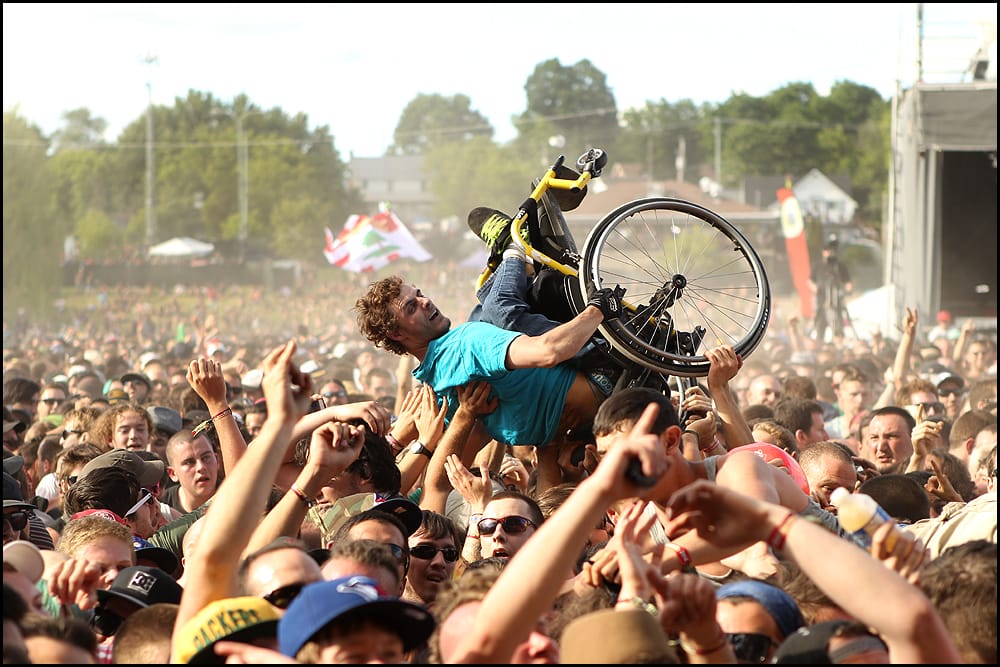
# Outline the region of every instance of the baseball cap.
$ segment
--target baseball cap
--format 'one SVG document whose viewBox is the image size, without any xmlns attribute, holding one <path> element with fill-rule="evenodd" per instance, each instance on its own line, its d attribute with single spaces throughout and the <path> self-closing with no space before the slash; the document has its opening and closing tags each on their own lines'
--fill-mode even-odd
<svg viewBox="0 0 1000 667">
<path fill-rule="evenodd" d="M 34 584 L 38 583 L 42 577 L 45 565 L 44 560 L 38 547 L 30 541 L 22 540 L 15 540 L 3 545 L 3 562 L 11 565 Z"/>
<path fill-rule="evenodd" d="M 244 388 L 259 389 L 261 386 L 263 375 L 263 371 L 259 369 L 253 369 L 245 373 L 241 378 L 241 382 Z"/>
<path fill-rule="evenodd" d="M 140 355 L 139 360 L 139 366 L 144 369 L 147 365 L 155 361 L 162 361 L 161 356 L 157 352 L 153 351 L 147 351 Z"/>
<path fill-rule="evenodd" d="M 105 603 L 110 597 L 118 597 L 134 603 L 144 608 L 157 603 L 166 603 L 179 604 L 183 589 L 169 573 L 155 567 L 137 565 L 122 569 L 115 578 L 111 586 L 107 589 L 97 589 L 97 596 L 100 603 Z"/>
<path fill-rule="evenodd" d="M 315 360 L 309 359 L 302 363 L 300 367 L 300 372 L 311 375 L 314 379 L 322 376 L 325 374 L 325 370 Z"/>
<path fill-rule="evenodd" d="M 183 426 L 182 422 L 182 418 L 179 412 L 171 408 L 164 406 L 148 406 L 147 411 L 153 423 L 154 429 L 162 430 L 172 436 L 181 430 Z"/>
<path fill-rule="evenodd" d="M 106 397 L 111 405 L 115 405 L 129 402 L 130 398 L 128 394 L 124 389 L 118 388 L 114 388 L 107 392 Z"/>
<path fill-rule="evenodd" d="M 274 637 L 280 616 L 278 610 L 260 596 L 242 596 L 216 600 L 203 607 L 198 613 L 184 624 L 176 635 L 172 648 L 172 659 L 178 663 L 197 664 L 215 664 L 225 662 L 213 650 L 215 643 L 222 640 L 246 642 L 261 637 Z"/>
<path fill-rule="evenodd" d="M 82 470 L 79 477 L 84 479 L 92 470 L 109 467 L 124 467 L 133 473 L 138 479 L 141 487 L 151 488 L 156 485 L 162 478 L 165 469 L 162 460 L 146 461 L 136 454 L 128 450 L 120 449 L 114 449 L 98 456 L 87 463 Z"/>
<path fill-rule="evenodd" d="M 120 381 L 124 384 L 131 382 L 140 382 L 146 385 L 148 389 L 152 389 L 152 383 L 148 376 L 142 373 L 134 372 L 130 372 L 122 375 Z"/>
<path fill-rule="evenodd" d="M 560 662 L 567 664 L 632 664 L 675 663 L 679 662 L 675 649 L 671 647 L 665 634 L 657 619 L 644 610 L 636 608 L 627 610 L 605 609 L 589 613 L 574 619 L 565 627 L 560 640 Z M 614 640 L 608 641 L 611 636 Z"/>
<path fill-rule="evenodd" d="M 74 514 L 70 518 L 71 521 L 85 517 L 96 516 L 115 522 L 127 527 L 128 525 L 124 518 L 123 518 L 113 511 L 105 508 L 95 508 L 91 509 L 83 510 Z"/>
<path fill-rule="evenodd" d="M 20 486 L 16 479 L 5 470 L 3 473 L 3 508 L 31 509 L 35 509 L 34 506 L 24 502 Z"/>
<path fill-rule="evenodd" d="M 964 388 L 965 384 L 964 379 L 953 372 L 945 371 L 933 375 L 930 380 L 938 389 L 945 381 L 951 381 L 958 385 L 959 389 Z"/>
<path fill-rule="evenodd" d="M 316 634 L 333 621 L 362 618 L 374 618 L 382 621 L 385 627 L 397 633 L 403 641 L 405 651 L 411 651 L 427 641 L 435 627 L 435 619 L 424 606 L 384 594 L 373 579 L 361 576 L 350 576 L 310 584 L 304 587 L 287 609 L 278 624 L 279 651 L 285 655 L 292 657 Z"/>
<path fill-rule="evenodd" d="M 168 549 L 157 546 L 139 536 L 133 535 L 133 543 L 137 562 L 144 560 L 150 561 L 155 567 L 173 576 L 177 568 L 179 561 L 176 555 Z"/>
<path fill-rule="evenodd" d="M 716 599 L 720 600 L 732 597 L 749 597 L 760 603 L 769 614 L 774 618 L 782 637 L 787 637 L 805 624 L 804 619 L 796 602 L 788 593 L 777 587 L 758 580 L 745 580 L 723 585 L 716 590 Z"/>
<path fill-rule="evenodd" d="M 325 540 L 331 538 L 348 519 L 363 512 L 374 510 L 394 515 L 401 520 L 406 532 L 405 537 L 408 538 L 419 529 L 423 519 L 422 509 L 403 495 L 383 496 L 379 494 L 366 492 L 342 497 L 330 506 L 320 511 L 322 518 L 321 530 Z"/>
<path fill-rule="evenodd" d="M 773 664 L 836 664 L 845 662 L 845 658 L 870 650 L 887 650 L 885 643 L 878 637 L 869 633 L 862 634 L 831 654 L 828 647 L 831 640 L 841 628 L 857 624 L 841 619 L 837 619 L 802 627 L 786 638 L 775 651 Z"/>
<path fill-rule="evenodd" d="M 11 455 L 3 458 L 3 471 L 12 476 L 16 475 L 23 469 L 24 461 L 23 457 L 19 455 Z"/>
<path fill-rule="evenodd" d="M 937 313 L 936 320 L 939 322 L 952 322 L 952 317 L 950 311 L 946 310 L 941 310 Z"/>
<path fill-rule="evenodd" d="M 6 418 L 10 413 L 5 410 L 3 425 L 3 433 L 6 433 L 11 430 L 16 430 L 19 434 L 27 429 L 27 425 L 23 422 L 10 415 L 10 419 Z"/>
</svg>

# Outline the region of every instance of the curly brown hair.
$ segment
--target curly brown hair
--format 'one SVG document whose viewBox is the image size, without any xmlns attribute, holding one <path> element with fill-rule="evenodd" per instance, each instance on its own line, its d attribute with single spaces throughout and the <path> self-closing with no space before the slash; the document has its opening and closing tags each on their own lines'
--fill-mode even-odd
<svg viewBox="0 0 1000 667">
<path fill-rule="evenodd" d="M 399 297 L 404 280 L 399 276 L 393 275 L 371 284 L 364 296 L 357 299 L 354 308 L 357 314 L 358 327 L 363 336 L 377 347 L 385 349 L 397 355 L 405 355 L 408 351 L 399 343 L 389 337 L 397 330 L 397 315 L 392 303 Z"/>
</svg>

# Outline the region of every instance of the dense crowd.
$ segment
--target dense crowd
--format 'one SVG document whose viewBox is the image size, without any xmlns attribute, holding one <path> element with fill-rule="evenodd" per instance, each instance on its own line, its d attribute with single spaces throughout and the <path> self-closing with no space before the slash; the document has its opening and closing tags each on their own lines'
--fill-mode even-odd
<svg viewBox="0 0 1000 667">
<path fill-rule="evenodd" d="M 996 335 L 942 311 L 930 321 L 907 308 L 902 329 L 861 339 L 849 328 L 825 341 L 781 302 L 763 343 L 745 360 L 724 344 L 706 351 L 712 371 L 670 397 L 644 387 L 604 389 L 580 354 L 600 322 L 617 314 L 614 293 L 594 294 L 574 319 L 528 333 L 519 325 L 497 327 L 472 307 L 490 304 L 489 286 L 475 294 L 475 271 L 406 263 L 399 279 L 342 273 L 279 292 L 245 288 L 87 289 L 41 324 L 19 314 L 4 325 L 4 662 L 100 663 L 177 662 L 331 663 L 370 661 L 444 663 L 996 662 Z M 837 487 L 875 500 L 886 518 L 857 529 L 834 500 Z M 524 261 L 505 249 L 498 275 Z"/>
</svg>

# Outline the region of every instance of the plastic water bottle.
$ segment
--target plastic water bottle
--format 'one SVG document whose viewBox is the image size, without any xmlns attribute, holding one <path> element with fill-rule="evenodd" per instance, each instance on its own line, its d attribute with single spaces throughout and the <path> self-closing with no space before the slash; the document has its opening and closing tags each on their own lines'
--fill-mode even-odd
<svg viewBox="0 0 1000 667">
<path fill-rule="evenodd" d="M 838 508 L 837 514 L 840 525 L 847 531 L 851 533 L 855 541 L 867 549 L 872 545 L 872 535 L 884 522 L 891 522 L 895 527 L 886 539 L 885 544 L 888 551 L 892 551 L 899 537 L 899 533 L 892 518 L 879 505 L 870 495 L 854 493 L 843 487 L 839 487 L 832 492 L 830 497 L 831 503 Z"/>
</svg>

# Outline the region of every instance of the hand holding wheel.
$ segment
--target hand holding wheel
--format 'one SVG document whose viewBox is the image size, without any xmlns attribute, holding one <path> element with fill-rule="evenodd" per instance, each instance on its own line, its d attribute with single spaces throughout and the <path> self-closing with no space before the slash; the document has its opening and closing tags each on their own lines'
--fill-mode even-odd
<svg viewBox="0 0 1000 667">
<path fill-rule="evenodd" d="M 622 300 L 626 290 L 617 284 L 614 289 L 607 287 L 591 291 L 588 301 L 588 305 L 596 306 L 602 313 L 605 321 L 619 318 L 622 310 Z"/>
</svg>

